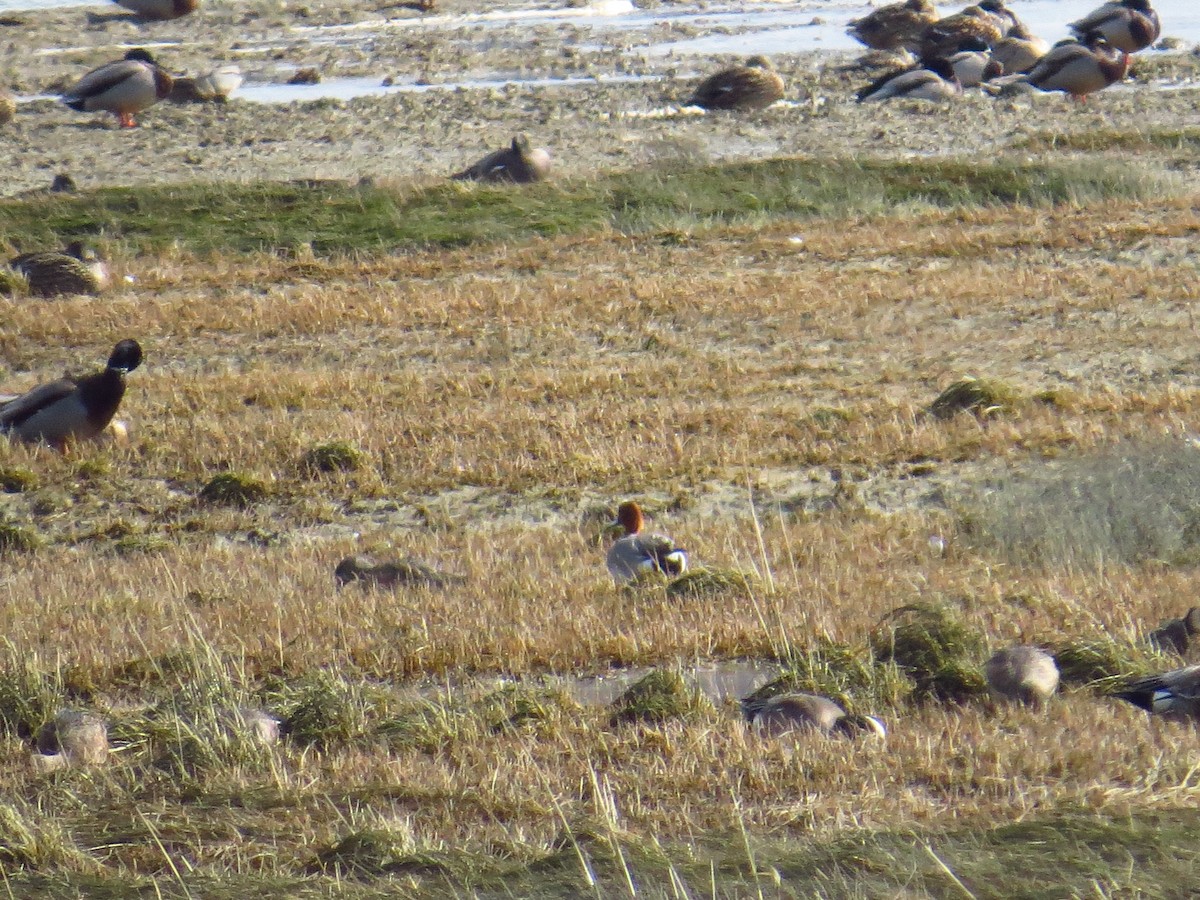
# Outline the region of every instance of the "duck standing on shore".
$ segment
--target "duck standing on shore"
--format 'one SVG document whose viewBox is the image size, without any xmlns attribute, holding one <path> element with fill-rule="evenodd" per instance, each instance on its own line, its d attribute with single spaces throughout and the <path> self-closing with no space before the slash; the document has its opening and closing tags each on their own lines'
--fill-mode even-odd
<svg viewBox="0 0 1200 900">
<path fill-rule="evenodd" d="M 74 110 L 91 112 L 106 111 L 117 115 L 121 127 L 136 127 L 135 115 L 171 94 L 173 79 L 157 63 L 149 52 L 143 49 L 132 49 L 120 60 L 108 63 L 87 73 L 62 96 L 63 103 Z"/>
</svg>

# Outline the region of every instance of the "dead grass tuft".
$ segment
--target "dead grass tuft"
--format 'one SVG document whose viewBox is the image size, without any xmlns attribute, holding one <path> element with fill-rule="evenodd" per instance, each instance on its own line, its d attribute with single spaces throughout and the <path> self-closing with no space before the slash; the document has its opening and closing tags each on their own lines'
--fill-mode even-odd
<svg viewBox="0 0 1200 900">
<path fill-rule="evenodd" d="M 363 454 L 358 448 L 347 442 L 323 443 L 305 451 L 301 460 L 302 469 L 312 475 L 340 472 L 352 472 L 360 468 L 363 462 Z"/>
<path fill-rule="evenodd" d="M 624 692 L 612 705 L 611 721 L 615 724 L 637 722 L 650 724 L 685 718 L 695 713 L 705 705 L 696 691 L 690 687 L 679 672 L 665 669 L 658 669 L 649 673 Z"/>
<path fill-rule="evenodd" d="M 245 475 L 234 473 L 223 473 L 216 476 L 206 483 L 199 495 L 201 500 L 210 504 L 240 507 L 247 507 L 265 500 L 269 494 L 267 486 L 259 480 Z"/>
<path fill-rule="evenodd" d="M 913 697 L 917 700 L 929 699 L 961 703 L 983 697 L 987 690 L 980 667 L 984 646 L 981 636 L 943 606 L 914 604 L 895 609 L 872 632 L 870 640 L 872 650 L 879 662 L 894 662 L 914 683 Z"/>
<path fill-rule="evenodd" d="M 930 413 L 940 419 L 948 419 L 960 412 L 970 412 L 979 418 L 984 419 L 1012 411 L 1018 400 L 1018 394 L 1009 386 L 996 380 L 966 375 L 942 391 L 929 407 Z"/>
<path fill-rule="evenodd" d="M 758 588 L 758 577 L 752 572 L 745 572 L 735 569 L 705 568 L 689 569 L 681 575 L 671 580 L 666 589 L 667 596 L 674 599 L 702 599 L 725 594 L 731 594 L 737 596 L 751 596 Z"/>
</svg>

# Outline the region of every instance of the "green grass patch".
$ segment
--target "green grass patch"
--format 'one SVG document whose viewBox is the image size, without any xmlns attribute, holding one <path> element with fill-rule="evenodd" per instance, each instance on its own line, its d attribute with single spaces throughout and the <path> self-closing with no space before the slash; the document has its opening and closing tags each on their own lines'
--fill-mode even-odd
<svg viewBox="0 0 1200 900">
<path fill-rule="evenodd" d="M 899 208 L 945 208 L 1003 204 L 1089 203 L 1112 198 L 1139 199 L 1163 194 L 1168 185 L 1165 174 L 1103 162 L 1027 163 L 1000 161 L 988 164 L 939 160 L 898 161 L 833 159 L 776 159 L 748 163 L 636 171 L 520 188 L 471 186 L 449 183 L 402 194 L 383 187 L 324 183 L 189 184 L 110 188 L 82 194 L 0 202 L 0 232 L 23 246 L 52 246 L 72 238 L 98 237 L 134 252 L 159 251 L 174 245 L 196 253 L 278 251 L 307 246 L 320 255 L 468 245 L 614 228 L 631 233 L 651 231 L 684 232 L 710 224 L 883 213 Z"/>
<path fill-rule="evenodd" d="M 1086 152 L 1131 151 L 1153 151 L 1160 150 L 1175 153 L 1200 154 L 1200 127 L 1163 127 L 1143 129 L 1101 129 L 1069 133 L 1053 131 L 1040 131 L 1016 140 L 1014 146 L 1036 151 L 1063 150 Z"/>
</svg>

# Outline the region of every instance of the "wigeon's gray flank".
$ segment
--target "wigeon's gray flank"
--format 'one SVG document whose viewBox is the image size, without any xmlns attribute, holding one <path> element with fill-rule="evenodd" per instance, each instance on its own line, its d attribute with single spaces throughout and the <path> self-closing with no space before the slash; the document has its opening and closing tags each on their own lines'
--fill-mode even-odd
<svg viewBox="0 0 1200 900">
<path fill-rule="evenodd" d="M 1150 713 L 1169 719 L 1186 721 L 1200 719 L 1200 665 L 1192 665 L 1157 675 L 1131 681 L 1123 690 L 1115 692 L 1114 696 L 1127 701 Z"/>
</svg>

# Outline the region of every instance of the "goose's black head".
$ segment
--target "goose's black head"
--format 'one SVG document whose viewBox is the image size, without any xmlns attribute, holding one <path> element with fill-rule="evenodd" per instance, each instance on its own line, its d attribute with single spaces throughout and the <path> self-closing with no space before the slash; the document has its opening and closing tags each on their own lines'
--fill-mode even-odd
<svg viewBox="0 0 1200 900">
<path fill-rule="evenodd" d="M 114 347 L 107 364 L 108 369 L 117 371 L 126 374 L 137 368 L 143 360 L 142 349 L 136 340 L 126 339 L 117 343 Z"/>
<path fill-rule="evenodd" d="M 124 59 L 130 61 L 137 61 L 147 63 L 151 65 L 157 66 L 157 62 L 150 53 L 150 52 L 142 48 L 137 48 L 129 50 L 124 56 Z"/>
</svg>

